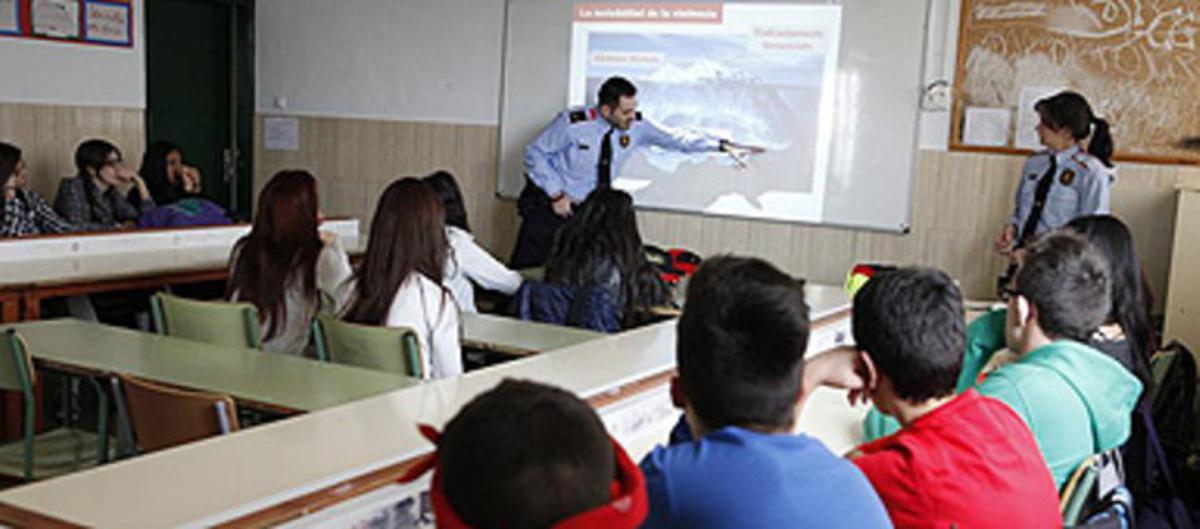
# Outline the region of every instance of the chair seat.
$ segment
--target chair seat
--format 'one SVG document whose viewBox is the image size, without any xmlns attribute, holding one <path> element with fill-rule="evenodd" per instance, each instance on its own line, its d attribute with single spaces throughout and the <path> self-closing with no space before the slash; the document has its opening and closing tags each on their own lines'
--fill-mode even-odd
<svg viewBox="0 0 1200 529">
<path fill-rule="evenodd" d="M 96 433 L 75 429 L 59 428 L 42 433 L 35 437 L 34 447 L 35 457 L 34 477 L 39 480 L 63 475 L 88 469 L 97 466 L 97 455 L 101 439 Z M 23 465 L 23 443 L 18 440 L 0 445 L 0 475 L 21 477 Z M 116 444 L 110 442 L 110 448 Z"/>
</svg>

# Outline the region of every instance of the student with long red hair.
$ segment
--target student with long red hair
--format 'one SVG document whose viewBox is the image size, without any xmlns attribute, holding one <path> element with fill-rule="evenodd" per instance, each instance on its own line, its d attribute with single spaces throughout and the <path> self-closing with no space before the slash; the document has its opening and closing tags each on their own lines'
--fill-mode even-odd
<svg viewBox="0 0 1200 529">
<path fill-rule="evenodd" d="M 342 318 L 355 323 L 410 328 L 416 332 L 424 363 L 423 372 L 426 378 L 442 378 L 462 374 L 463 368 L 459 332 L 460 310 L 443 281 L 448 246 L 445 227 L 445 214 L 440 201 L 431 187 L 417 178 L 407 177 L 391 183 L 380 197 L 372 224 L 366 252 L 351 295 L 351 302 Z"/>
<path fill-rule="evenodd" d="M 304 354 L 309 341 L 311 320 L 322 307 L 332 313 L 338 310 L 339 288 L 352 274 L 347 255 L 333 234 L 318 230 L 321 219 L 316 179 L 307 171 L 287 170 L 275 174 L 259 194 L 257 213 L 251 231 L 235 244 L 231 258 L 231 272 L 226 295 L 230 300 L 251 302 L 258 308 L 264 351 Z"/>
</svg>

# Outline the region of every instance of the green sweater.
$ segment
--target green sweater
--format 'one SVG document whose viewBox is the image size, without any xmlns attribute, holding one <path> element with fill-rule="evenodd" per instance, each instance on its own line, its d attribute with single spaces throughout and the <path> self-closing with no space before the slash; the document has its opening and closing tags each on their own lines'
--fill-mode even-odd
<svg viewBox="0 0 1200 529">
<path fill-rule="evenodd" d="M 1028 353 L 1015 362 L 1001 366 L 978 385 L 979 393 L 1002 400 L 1015 410 L 1031 428 L 1058 486 L 1062 485 L 1077 466 L 1090 455 L 1120 446 L 1129 437 L 1131 413 L 1142 390 L 1141 383 L 1118 362 L 1087 345 L 1065 340 L 1051 343 Z M 1004 347 L 1005 311 L 993 311 L 979 318 L 968 327 L 966 351 L 958 385 L 959 392 L 971 387 L 995 351 Z M 898 423 L 872 409 L 864 427 L 868 439 L 878 438 L 898 429 Z"/>
</svg>

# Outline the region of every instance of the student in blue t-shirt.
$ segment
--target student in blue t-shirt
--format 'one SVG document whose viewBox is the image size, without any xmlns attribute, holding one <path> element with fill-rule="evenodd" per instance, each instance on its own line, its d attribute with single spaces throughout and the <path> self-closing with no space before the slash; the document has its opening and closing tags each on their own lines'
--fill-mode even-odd
<svg viewBox="0 0 1200 529">
<path fill-rule="evenodd" d="M 822 443 L 796 431 L 797 415 L 808 395 L 803 380 L 810 321 L 802 283 L 759 259 L 724 256 L 708 260 L 690 281 L 687 304 L 678 322 L 677 353 L 678 377 L 672 381 L 672 396 L 685 413 L 686 423 L 673 434 L 671 446 L 657 448 L 641 462 L 652 507 L 643 528 L 777 528 L 868 529 L 893 527 L 880 500 L 863 474 L 847 461 L 830 452 Z"/>
</svg>

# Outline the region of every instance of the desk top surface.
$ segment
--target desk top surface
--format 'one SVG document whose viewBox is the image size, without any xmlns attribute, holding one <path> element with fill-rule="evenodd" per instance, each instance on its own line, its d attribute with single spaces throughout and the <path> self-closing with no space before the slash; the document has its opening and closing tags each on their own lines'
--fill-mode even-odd
<svg viewBox="0 0 1200 529">
<path fill-rule="evenodd" d="M 243 225 L 221 227 L 100 233 L 66 236 L 0 240 L 0 289 L 29 286 L 51 286 L 84 282 L 94 282 L 162 274 L 224 269 L 228 266 L 231 247 L 250 227 Z M 360 253 L 365 249 L 366 238 L 357 235 L 358 221 L 328 221 L 322 227 L 337 234 L 345 250 L 351 254 Z"/>
<path fill-rule="evenodd" d="M 12 324 L 25 340 L 34 359 L 96 372 L 118 372 L 178 386 L 228 394 L 239 400 L 299 411 L 313 411 L 332 407 L 420 383 L 414 379 L 393 374 L 249 349 L 234 349 L 70 319 Z"/>
<path fill-rule="evenodd" d="M 583 329 L 525 321 L 487 314 L 462 313 L 464 346 L 488 350 L 511 355 L 526 355 L 559 349 L 569 346 L 604 337 L 603 333 Z"/>
<path fill-rule="evenodd" d="M 263 426 L 0 493 L 1 502 L 84 525 L 102 527 L 144 527 L 207 526 L 261 510 L 298 496 L 414 458 L 432 448 L 417 432 L 416 423 L 443 426 L 466 402 L 508 377 L 555 384 L 585 399 L 670 371 L 675 365 L 675 321 L 668 321 L 473 372 L 457 378 L 434 381 Z M 844 396 L 821 390 L 811 398 L 801 418 L 801 427 L 840 453 L 855 442 L 855 432 L 864 410 L 850 410 Z M 841 289 L 809 287 L 814 321 L 825 320 L 820 325 L 844 324 L 850 303 Z"/>
</svg>

